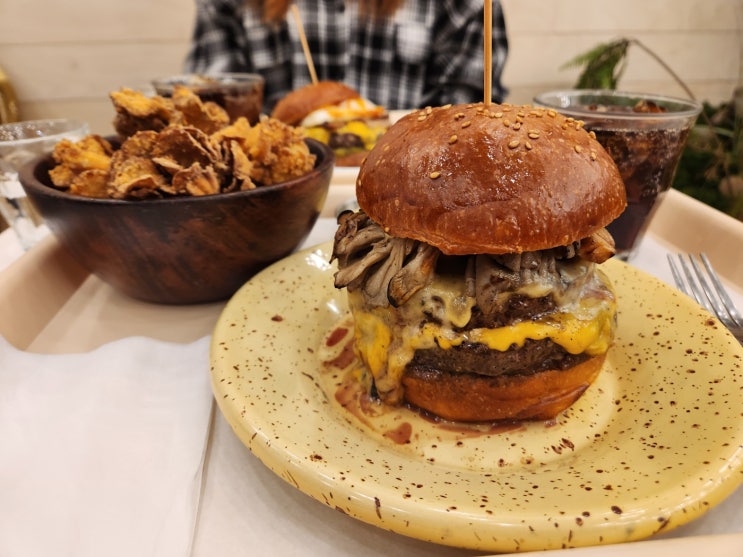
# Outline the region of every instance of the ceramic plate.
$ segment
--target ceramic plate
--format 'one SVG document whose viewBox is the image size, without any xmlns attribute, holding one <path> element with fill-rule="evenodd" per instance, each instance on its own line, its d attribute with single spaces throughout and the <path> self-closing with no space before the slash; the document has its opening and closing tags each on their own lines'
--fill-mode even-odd
<svg viewBox="0 0 743 557">
<path fill-rule="evenodd" d="M 345 292 L 334 289 L 329 243 L 278 262 L 249 281 L 227 305 L 214 331 L 211 353 L 213 391 L 222 412 L 242 441 L 277 475 L 319 501 L 353 517 L 394 532 L 442 544 L 485 551 L 524 551 L 631 541 L 670 530 L 699 516 L 733 492 L 743 479 L 743 350 L 726 330 L 688 298 L 655 279 L 617 260 L 603 265 L 615 285 L 620 305 L 618 338 L 598 379 L 577 403 L 553 421 L 494 427 L 463 427 L 426 420 L 408 409 L 370 409 L 354 403 L 353 388 L 327 362 L 329 352 L 347 342 L 339 325 L 346 313 Z"/>
</svg>

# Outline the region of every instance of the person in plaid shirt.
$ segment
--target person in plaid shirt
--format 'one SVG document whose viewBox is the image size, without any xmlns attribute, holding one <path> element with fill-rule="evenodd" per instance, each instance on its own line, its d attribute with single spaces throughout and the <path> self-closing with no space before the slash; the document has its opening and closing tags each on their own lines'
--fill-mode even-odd
<svg viewBox="0 0 743 557">
<path fill-rule="evenodd" d="M 484 58 L 483 9 L 483 0 L 296 0 L 297 6 L 319 80 L 341 81 L 354 88 L 364 97 L 390 110 L 482 101 L 484 97 L 483 72 Z M 263 74 L 265 81 L 265 110 L 270 112 L 275 102 L 291 91 L 311 81 L 294 18 L 287 15 L 290 0 L 197 0 L 197 13 L 191 46 L 185 62 L 185 71 L 198 73 L 221 72 L 246 72 Z M 504 99 L 506 92 L 500 78 L 507 54 L 508 44 L 502 11 L 498 0 L 493 0 L 492 100 L 497 103 Z"/>
</svg>

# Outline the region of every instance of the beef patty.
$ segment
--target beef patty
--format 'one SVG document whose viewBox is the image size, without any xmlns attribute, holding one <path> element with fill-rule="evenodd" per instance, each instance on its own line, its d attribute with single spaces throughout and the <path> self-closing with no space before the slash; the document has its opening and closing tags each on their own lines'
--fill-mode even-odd
<svg viewBox="0 0 743 557">
<path fill-rule="evenodd" d="M 572 355 L 550 339 L 535 340 L 527 339 L 521 347 L 511 347 L 504 352 L 493 350 L 481 343 L 466 343 L 446 349 L 436 348 L 417 350 L 412 360 L 406 368 L 407 372 L 433 370 L 455 373 L 475 373 L 480 375 L 493 376 L 516 374 L 526 375 L 550 369 L 568 369 L 589 358 L 586 354 Z M 485 314 L 477 307 L 473 308 L 471 319 L 463 330 L 479 328 L 497 328 L 554 311 L 556 305 L 552 296 L 533 298 L 521 295 L 511 295 L 500 311 L 490 314 Z"/>
<path fill-rule="evenodd" d="M 472 373 L 489 376 L 510 375 L 520 374 L 527 375 L 550 369 L 560 370 L 570 368 L 588 359 L 588 355 L 584 354 L 572 355 L 549 339 L 535 340 L 527 339 L 523 346 L 503 351 L 493 350 L 481 343 L 464 343 L 446 350 L 439 348 L 417 350 L 412 360 L 406 367 L 406 373 L 433 370 L 454 373 Z"/>
</svg>

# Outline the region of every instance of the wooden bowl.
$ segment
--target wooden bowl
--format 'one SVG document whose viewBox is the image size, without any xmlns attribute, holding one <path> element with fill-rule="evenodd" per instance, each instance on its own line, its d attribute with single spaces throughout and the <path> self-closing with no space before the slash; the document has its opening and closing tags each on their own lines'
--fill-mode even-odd
<svg viewBox="0 0 743 557">
<path fill-rule="evenodd" d="M 307 138 L 308 147 L 317 157 L 314 169 L 304 176 L 282 183 L 244 191 L 204 196 L 188 196 L 159 199 L 130 201 L 86 198 L 61 191 L 52 186 L 48 171 L 55 165 L 51 155 L 44 155 L 27 164 L 19 173 L 22 186 L 60 243 L 85 267 L 104 281 L 131 297 L 150 302 L 169 304 L 190 304 L 216 301 L 228 298 L 253 275 L 270 264 L 288 255 L 305 240 L 317 220 L 327 195 L 334 164 L 334 155 L 326 145 Z"/>
</svg>

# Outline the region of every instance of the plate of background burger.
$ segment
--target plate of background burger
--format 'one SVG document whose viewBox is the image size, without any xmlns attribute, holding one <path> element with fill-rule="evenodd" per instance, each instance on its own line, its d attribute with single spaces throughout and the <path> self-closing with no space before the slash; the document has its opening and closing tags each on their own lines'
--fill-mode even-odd
<svg viewBox="0 0 743 557">
<path fill-rule="evenodd" d="M 617 338 L 596 381 L 576 403 L 553 421 L 514 424 L 464 426 L 427 419 L 406 408 L 383 409 L 356 399 L 346 372 L 329 363 L 331 346 L 341 346 L 347 310 L 346 293 L 333 288 L 334 265 L 330 265 L 331 243 L 291 255 L 255 276 L 227 304 L 214 330 L 211 351 L 212 386 L 219 408 L 241 441 L 278 476 L 318 501 L 365 522 L 405 535 L 446 545 L 495 552 L 538 550 L 626 542 L 669 531 L 698 517 L 732 493 L 743 479 L 743 421 L 743 347 L 717 322 L 685 296 L 647 274 L 615 259 L 601 265 L 615 286 L 619 306 Z"/>
</svg>

